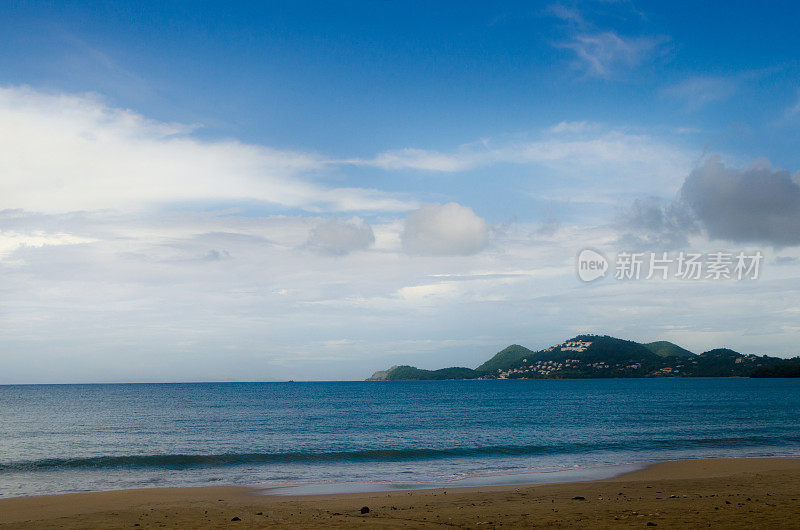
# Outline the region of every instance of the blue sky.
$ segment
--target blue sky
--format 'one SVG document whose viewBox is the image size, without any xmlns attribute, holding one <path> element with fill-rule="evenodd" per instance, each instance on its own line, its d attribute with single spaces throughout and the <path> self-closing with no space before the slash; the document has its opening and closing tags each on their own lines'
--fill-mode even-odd
<svg viewBox="0 0 800 530">
<path fill-rule="evenodd" d="M 8 381 L 255 379 L 354 377 L 395 362 L 473 365 L 510 342 L 543 347 L 585 330 L 653 340 L 665 337 L 697 350 L 723 342 L 760 353 L 797 354 L 791 338 L 797 304 L 797 209 L 800 115 L 800 64 L 796 4 L 595 2 L 533 3 L 421 3 L 7 2 L 0 7 L 0 123 L 6 132 L 0 213 L 0 287 L 5 287 L 0 346 L 30 358 L 7 358 Z M 620 286 L 607 283 L 595 288 L 576 284 L 571 260 L 584 245 L 616 253 L 633 242 L 645 249 L 763 248 L 777 265 L 759 293 L 784 292 L 780 302 L 742 328 L 747 311 L 708 316 L 709 298 L 723 307 L 752 300 L 751 286 L 673 285 Z M 608 319 L 623 304 L 641 309 L 652 297 L 688 303 L 696 317 L 668 307 L 645 324 L 634 318 Z M 731 220 L 708 208 L 745 213 L 751 224 L 731 231 Z M 728 196 L 689 196 L 707 189 L 735 189 Z M 115 322 L 99 336 L 95 327 L 99 314 Z M 695 220 L 689 227 L 672 218 L 678 207 Z M 574 305 L 602 304 L 597 313 L 575 313 Z M 694 178 L 711 186 L 685 186 Z M 197 367 L 187 374 L 186 358 Z"/>
<path fill-rule="evenodd" d="M 446 150 L 487 137 L 527 133 L 563 121 L 594 121 L 628 127 L 701 129 L 699 140 L 730 149 L 750 148 L 782 165 L 797 164 L 797 153 L 780 122 L 787 110 L 798 103 L 798 56 L 793 23 L 799 8 L 791 2 L 756 8 L 745 3 L 726 4 L 721 17 L 720 4 L 626 3 L 549 4 L 411 3 L 243 3 L 68 3 L 11 2 L 4 5 L 1 30 L 4 52 L 0 62 L 0 75 L 5 84 L 25 84 L 51 90 L 100 93 L 112 103 L 160 120 L 203 124 L 202 134 L 293 149 L 312 149 L 339 156 L 366 156 L 401 145 Z M 571 48 L 582 35 L 599 35 L 610 33 L 643 50 L 632 68 L 621 58 L 608 57 L 607 73 L 596 72 Z M 720 85 L 704 105 L 702 96 L 680 86 L 693 80 L 716 80 Z"/>
</svg>

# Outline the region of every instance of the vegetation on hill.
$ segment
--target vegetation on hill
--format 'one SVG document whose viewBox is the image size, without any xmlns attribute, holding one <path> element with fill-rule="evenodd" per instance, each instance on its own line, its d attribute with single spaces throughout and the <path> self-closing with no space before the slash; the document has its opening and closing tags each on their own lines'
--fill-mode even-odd
<svg viewBox="0 0 800 530">
<path fill-rule="evenodd" d="M 800 377 L 800 358 L 793 358 L 781 363 L 775 363 L 768 366 L 763 366 L 756 369 L 751 375 L 751 377 L 758 378 L 795 378 Z"/>
<path fill-rule="evenodd" d="M 458 379 L 604 378 L 635 377 L 800 377 L 800 358 L 789 360 L 766 356 L 747 355 L 725 348 L 711 350 L 698 355 L 669 342 L 661 341 L 644 344 L 608 336 L 590 335 L 579 335 L 560 344 L 535 352 L 518 344 L 509 346 L 475 369 L 460 367 L 426 370 L 410 366 L 395 366 L 385 371 L 376 372 L 369 380 L 435 380 Z"/>
<path fill-rule="evenodd" d="M 535 355 L 533 351 L 519 345 L 514 344 L 505 348 L 493 356 L 493 357 L 476 368 L 476 372 L 487 373 L 499 369 L 505 368 L 516 364 L 526 357 Z"/>
<path fill-rule="evenodd" d="M 608 362 L 655 360 L 658 356 L 641 344 L 636 342 L 607 336 L 587 335 L 581 335 L 569 340 L 574 341 L 580 341 L 591 342 L 591 346 L 582 354 L 581 359 L 588 362 L 597 362 L 601 361 Z M 570 356 L 569 351 L 566 356 Z"/>
<path fill-rule="evenodd" d="M 384 372 L 377 372 L 370 380 L 437 380 L 460 379 L 476 379 L 478 375 L 475 370 L 469 368 L 459 367 L 446 368 L 435 370 L 430 370 L 420 369 L 415 367 L 402 365 L 403 366 L 395 366 Z"/>
<path fill-rule="evenodd" d="M 652 352 L 661 357 L 694 357 L 694 353 L 675 344 L 667 341 L 658 341 L 654 342 L 642 344 Z"/>
</svg>

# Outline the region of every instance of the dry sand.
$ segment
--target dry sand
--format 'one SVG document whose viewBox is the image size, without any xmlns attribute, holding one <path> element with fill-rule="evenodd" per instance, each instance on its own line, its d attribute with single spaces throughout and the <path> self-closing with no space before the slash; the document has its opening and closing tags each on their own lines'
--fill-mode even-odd
<svg viewBox="0 0 800 530">
<path fill-rule="evenodd" d="M 258 495 L 250 488 L 226 487 L 149 489 L 6 499 L 0 501 L 0 528 L 258 528 L 275 526 L 340 528 L 451 527 L 481 528 L 508 527 L 573 527 L 594 528 L 617 527 L 644 528 L 655 526 L 663 528 L 800 528 L 800 459 L 716 459 L 659 463 L 642 470 L 609 480 L 528 486 L 494 487 L 295 497 Z M 369 507 L 369 513 L 360 513 L 363 506 Z"/>
</svg>

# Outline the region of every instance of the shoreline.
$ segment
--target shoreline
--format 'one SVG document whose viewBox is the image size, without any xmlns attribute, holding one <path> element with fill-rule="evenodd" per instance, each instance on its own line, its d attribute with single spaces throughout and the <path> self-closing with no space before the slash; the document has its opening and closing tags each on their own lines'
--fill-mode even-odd
<svg viewBox="0 0 800 530">
<path fill-rule="evenodd" d="M 580 465 L 565 467 L 524 468 L 515 470 L 481 473 L 447 481 L 431 482 L 390 481 L 384 482 L 341 482 L 294 484 L 262 487 L 255 485 L 247 486 L 254 488 L 260 495 L 290 497 L 299 497 L 366 493 L 381 493 L 438 490 L 483 489 L 497 487 L 523 487 L 541 485 L 605 480 L 639 470 L 660 462 L 654 461 L 642 461 L 608 464 Z"/>
<path fill-rule="evenodd" d="M 717 524 L 727 527 L 746 527 L 769 520 L 772 527 L 787 527 L 800 516 L 800 458 L 723 458 L 654 462 L 641 469 L 598 480 L 535 484 L 493 485 L 285 496 L 265 493 L 261 488 L 235 486 L 150 488 L 0 499 L 0 528 L 62 528 L 201 527 L 212 528 L 286 526 L 348 527 L 357 522 L 370 522 L 373 526 L 396 527 L 417 527 L 446 522 L 463 526 L 549 524 L 553 526 L 644 526 L 646 522 L 669 527 Z M 363 506 L 370 507 L 369 513 L 360 513 Z"/>
</svg>

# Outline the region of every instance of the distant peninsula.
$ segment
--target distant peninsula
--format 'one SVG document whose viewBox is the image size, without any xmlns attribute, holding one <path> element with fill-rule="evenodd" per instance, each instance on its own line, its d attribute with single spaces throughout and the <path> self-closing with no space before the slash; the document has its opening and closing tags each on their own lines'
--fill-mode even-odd
<svg viewBox="0 0 800 530">
<path fill-rule="evenodd" d="M 454 367 L 431 370 L 420 369 L 412 366 L 394 366 L 386 370 L 375 372 L 367 381 L 417 380 L 518 379 L 620 378 L 675 377 L 800 377 L 800 357 L 785 359 L 765 355 L 743 354 L 724 347 L 696 354 L 668 341 L 641 343 L 602 335 L 580 335 L 540 351 L 534 351 L 516 344 L 507 347 L 476 368 Z"/>
</svg>

